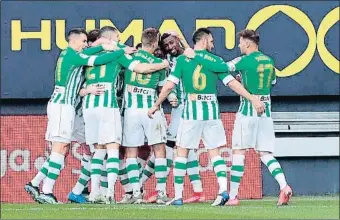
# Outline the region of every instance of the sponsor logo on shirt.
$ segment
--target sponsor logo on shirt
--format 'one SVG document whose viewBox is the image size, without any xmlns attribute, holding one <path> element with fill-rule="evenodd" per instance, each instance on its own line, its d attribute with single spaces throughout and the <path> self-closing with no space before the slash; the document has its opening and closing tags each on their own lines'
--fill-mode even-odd
<svg viewBox="0 0 340 220">
<path fill-rule="evenodd" d="M 189 100 L 194 101 L 216 101 L 216 95 L 212 94 L 189 94 Z"/>
<path fill-rule="evenodd" d="M 155 92 L 147 88 L 138 87 L 134 86 L 128 86 L 127 89 L 128 92 L 133 93 L 145 95 L 153 95 L 154 93 Z"/>
</svg>

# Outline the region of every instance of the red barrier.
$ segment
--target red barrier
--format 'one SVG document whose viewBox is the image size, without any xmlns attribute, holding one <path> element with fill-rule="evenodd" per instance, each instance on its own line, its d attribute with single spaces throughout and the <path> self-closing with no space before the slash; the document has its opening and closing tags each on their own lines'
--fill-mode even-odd
<svg viewBox="0 0 340 220">
<path fill-rule="evenodd" d="M 43 116 L 1 116 L 1 202 L 20 203 L 32 202 L 31 198 L 27 195 L 23 188 L 26 183 L 31 180 L 38 171 L 49 153 L 48 145 L 44 140 L 47 119 L 45 115 Z M 65 202 L 68 194 L 77 180 L 80 172 L 80 161 L 82 153 L 79 143 L 72 143 L 72 149 L 66 160 L 65 167 L 56 183 L 55 190 L 55 194 L 59 200 Z M 246 156 L 246 165 L 245 174 L 241 182 L 239 198 L 262 198 L 262 187 L 261 164 L 259 159 L 252 150 Z M 202 145 L 198 152 L 199 156 L 200 168 L 204 192 L 207 199 L 211 200 L 215 198 L 217 191 L 217 181 L 207 154 Z M 230 170 L 231 160 L 230 153 L 232 128 L 235 117 L 235 113 L 223 113 L 222 118 L 226 131 L 228 143 L 226 148 L 223 148 L 223 156 L 227 164 L 228 170 Z M 191 185 L 187 176 L 185 182 L 184 199 L 188 198 L 192 193 Z M 168 179 L 167 190 L 171 197 L 174 196 L 173 181 L 172 171 Z M 152 192 L 155 185 L 154 177 L 147 182 L 146 187 L 146 192 Z M 122 193 L 121 184 L 117 182 L 116 191 L 116 199 L 120 200 Z"/>
</svg>

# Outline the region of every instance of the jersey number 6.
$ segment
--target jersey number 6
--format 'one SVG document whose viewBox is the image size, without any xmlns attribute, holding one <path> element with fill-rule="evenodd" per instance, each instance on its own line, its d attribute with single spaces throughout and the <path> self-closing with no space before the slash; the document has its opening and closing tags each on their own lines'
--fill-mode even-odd
<svg viewBox="0 0 340 220">
<path fill-rule="evenodd" d="M 205 74 L 200 72 L 202 68 L 202 67 L 203 66 L 199 65 L 195 68 L 193 76 L 193 85 L 196 90 L 201 91 L 205 89 L 206 87 L 206 76 Z"/>
</svg>

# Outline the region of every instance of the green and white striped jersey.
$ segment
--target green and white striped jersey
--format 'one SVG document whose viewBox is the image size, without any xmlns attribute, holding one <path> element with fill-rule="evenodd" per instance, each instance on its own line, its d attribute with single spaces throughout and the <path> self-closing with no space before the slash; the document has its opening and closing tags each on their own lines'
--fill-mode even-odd
<svg viewBox="0 0 340 220">
<path fill-rule="evenodd" d="M 83 78 L 82 73 L 82 66 L 87 65 L 91 62 L 90 57 L 81 53 L 77 53 L 76 51 L 69 47 L 62 51 L 59 57 L 57 63 L 55 71 L 55 87 L 53 93 L 51 97 L 50 102 L 62 104 L 69 104 L 74 106 L 80 89 Z"/>
<path fill-rule="evenodd" d="M 171 93 L 175 94 L 178 100 L 178 105 L 184 104 L 184 99 L 185 97 L 183 84 L 181 80 L 179 82 L 171 92 Z M 167 54 L 167 61 L 168 59 L 170 69 L 169 70 L 167 74 L 167 76 L 169 76 L 172 70 L 175 68 L 177 57 L 172 56 L 169 54 Z"/>
<path fill-rule="evenodd" d="M 125 108 L 129 108 L 148 109 L 152 107 L 155 102 L 157 98 L 157 90 L 158 86 L 163 86 L 165 79 L 166 70 L 160 70 L 154 73 L 146 74 L 137 73 L 130 70 L 126 72 L 124 78 L 125 83 L 124 98 L 124 102 Z M 133 59 L 142 63 L 162 63 L 161 59 L 156 57 L 152 54 L 144 50 L 140 50 L 134 55 Z"/>
<path fill-rule="evenodd" d="M 261 51 L 257 51 L 247 55 L 236 58 L 233 60 L 226 63 L 221 63 L 208 67 L 216 71 L 240 71 L 242 78 L 242 83 L 246 90 L 251 94 L 255 95 L 260 101 L 264 102 L 265 106 L 265 113 L 260 116 L 271 117 L 271 101 L 270 94 L 272 85 L 276 83 L 275 67 L 272 58 L 264 55 Z M 242 97 L 241 98 L 241 103 L 238 112 L 239 112 L 246 116 L 253 116 L 257 117 L 256 111 L 250 101 Z M 200 57 L 194 57 L 200 63 L 208 65 L 211 63 L 209 60 L 205 60 Z"/>
<path fill-rule="evenodd" d="M 234 79 L 230 74 L 226 72 L 217 74 L 213 71 L 209 70 L 206 65 L 199 65 L 195 60 L 186 58 L 186 57 L 182 55 L 178 57 L 176 65 L 167 79 L 177 84 L 182 80 L 185 94 L 185 105 L 182 118 L 186 120 L 213 120 L 220 119 L 220 115 L 219 106 L 217 98 L 217 83 L 218 79 L 222 80 L 224 84 L 227 84 Z M 205 50 L 195 50 L 196 54 L 215 63 L 224 61 L 221 58 L 208 52 Z"/>
<path fill-rule="evenodd" d="M 77 52 L 70 47 L 68 47 L 60 53 L 57 63 L 55 71 L 55 87 L 52 95 L 50 101 L 53 103 L 75 105 L 79 92 L 83 78 L 83 69 L 82 71 L 83 66 L 89 66 L 98 65 L 102 64 L 107 63 L 121 56 L 125 52 L 122 50 L 108 53 L 104 56 L 88 56 L 99 52 L 103 50 L 103 46 L 99 46 L 86 49 L 81 53 Z"/>
<path fill-rule="evenodd" d="M 102 107 L 115 108 L 119 108 L 117 97 L 116 93 L 118 92 L 116 88 L 118 76 L 124 67 L 132 71 L 139 62 L 135 60 L 129 55 L 123 55 L 116 60 L 101 66 L 88 67 L 85 74 L 86 80 L 86 87 L 95 86 L 104 86 L 105 90 L 105 93 L 101 95 L 97 95 L 89 94 L 84 97 L 84 109 L 91 108 Z M 105 51 L 101 53 L 106 53 Z"/>
</svg>

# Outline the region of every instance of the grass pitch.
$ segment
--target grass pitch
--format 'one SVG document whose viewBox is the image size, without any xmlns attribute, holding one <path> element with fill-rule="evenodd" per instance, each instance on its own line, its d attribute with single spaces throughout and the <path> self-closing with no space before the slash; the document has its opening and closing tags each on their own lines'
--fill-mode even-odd
<svg viewBox="0 0 340 220">
<path fill-rule="evenodd" d="M 208 219 L 305 219 L 339 219 L 339 196 L 326 196 L 322 197 L 294 197 L 288 206 L 276 207 L 277 198 L 265 198 L 261 200 L 242 200 L 240 206 L 236 207 L 211 207 L 209 203 L 187 204 L 180 207 L 156 205 L 151 204 L 139 205 L 107 205 L 85 204 L 81 205 L 75 204 L 46 205 L 34 204 L 1 204 L 1 219 L 116 219 Z"/>
</svg>

